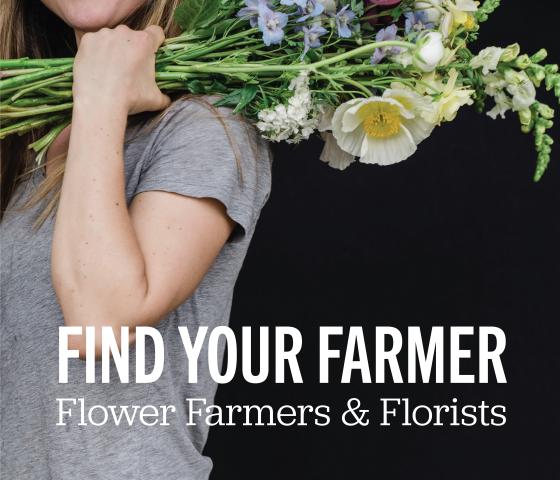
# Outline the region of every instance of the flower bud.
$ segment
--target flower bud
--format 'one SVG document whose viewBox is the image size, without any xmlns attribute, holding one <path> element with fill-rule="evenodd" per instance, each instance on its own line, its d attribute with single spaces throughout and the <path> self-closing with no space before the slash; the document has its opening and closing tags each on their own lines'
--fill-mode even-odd
<svg viewBox="0 0 560 480">
<path fill-rule="evenodd" d="M 445 49 L 443 43 L 443 35 L 439 32 L 429 32 L 419 38 L 416 51 L 414 57 L 414 65 L 425 72 L 431 72 L 435 70 L 445 55 Z"/>
<path fill-rule="evenodd" d="M 535 127 L 534 132 L 535 130 L 535 134 L 541 137 L 546 133 L 546 127 L 544 124 L 538 123 Z"/>
<path fill-rule="evenodd" d="M 519 69 L 523 70 L 531 66 L 533 62 L 531 60 L 528 55 L 521 55 L 515 60 L 515 64 Z"/>
<path fill-rule="evenodd" d="M 532 113 L 530 109 L 525 109 L 518 112 L 519 114 L 519 118 L 521 125 L 526 126 L 530 126 L 532 122 L 533 117 Z"/>
<path fill-rule="evenodd" d="M 547 58 L 548 54 L 547 50 L 543 48 L 536 53 L 531 57 L 531 61 L 534 63 L 539 63 L 543 61 Z"/>
<path fill-rule="evenodd" d="M 536 87 L 540 87 L 540 86 L 542 82 L 546 77 L 546 73 L 543 67 L 536 65 L 532 65 L 534 66 L 526 70 L 526 72 L 531 80 L 535 85 Z"/>
<path fill-rule="evenodd" d="M 554 117 L 554 109 L 551 108 L 543 103 L 539 103 L 538 108 L 537 106 L 537 111 L 541 117 L 545 118 L 548 120 L 552 120 Z"/>
<path fill-rule="evenodd" d="M 516 43 L 505 48 L 503 52 L 500 60 L 503 62 L 510 62 L 516 59 L 520 54 L 520 44 Z"/>
</svg>

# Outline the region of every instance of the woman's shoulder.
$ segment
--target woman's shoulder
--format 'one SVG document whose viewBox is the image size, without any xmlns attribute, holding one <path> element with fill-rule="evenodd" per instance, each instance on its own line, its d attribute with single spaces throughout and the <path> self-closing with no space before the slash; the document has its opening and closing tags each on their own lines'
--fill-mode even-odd
<svg viewBox="0 0 560 480">
<path fill-rule="evenodd" d="M 178 99 L 162 114 L 150 134 L 135 193 L 151 190 L 164 190 L 196 197 L 210 197 L 218 199 L 226 206 L 231 217 L 247 231 L 253 223 L 269 195 L 271 187 L 271 168 L 272 158 L 268 144 L 248 121 L 233 113 L 229 108 L 215 107 L 216 97 L 187 97 Z"/>
<path fill-rule="evenodd" d="M 214 96 L 185 96 L 174 101 L 162 115 L 159 127 L 158 143 L 173 144 L 177 146 L 189 146 L 195 149 L 199 149 L 203 146 L 210 151 L 233 154 L 235 156 L 242 156 L 245 161 L 272 161 L 268 142 L 259 134 L 252 123 L 240 115 L 234 114 L 231 108 L 215 106 L 220 97 Z"/>
</svg>

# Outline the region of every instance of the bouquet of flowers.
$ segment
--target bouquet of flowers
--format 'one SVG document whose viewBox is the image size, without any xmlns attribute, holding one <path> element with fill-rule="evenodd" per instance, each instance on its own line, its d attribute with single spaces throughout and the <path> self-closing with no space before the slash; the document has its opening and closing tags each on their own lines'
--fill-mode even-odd
<svg viewBox="0 0 560 480">
<path fill-rule="evenodd" d="M 221 95 L 216 106 L 228 106 L 254 123 L 263 136 L 272 141 L 301 142 L 319 131 L 326 143 L 321 159 L 341 171 L 356 160 L 369 164 L 388 165 L 403 161 L 415 152 L 418 144 L 428 137 L 436 126 L 454 120 L 461 106 L 474 105 L 481 113 L 492 100 L 488 115 L 495 119 L 511 111 L 518 115 L 522 131 L 533 135 L 537 153 L 536 181 L 541 178 L 550 160 L 552 139 L 547 133 L 553 124 L 554 109 L 536 100 L 537 89 L 543 85 L 560 99 L 560 76 L 557 65 L 544 63 L 548 53 L 543 49 L 532 55 L 521 54 L 519 45 L 486 48 L 475 55 L 468 45 L 477 38 L 479 27 L 499 5 L 500 0 L 420 0 L 184 0 L 176 10 L 175 17 L 183 32 L 180 36 L 166 40 L 156 56 L 156 78 L 161 91 Z M 36 59 L 0 59 L 0 138 L 41 128 L 46 134 L 29 146 L 38 153 L 36 161 L 41 162 L 51 142 L 70 121 L 72 104 L 72 58 Z"/>
</svg>

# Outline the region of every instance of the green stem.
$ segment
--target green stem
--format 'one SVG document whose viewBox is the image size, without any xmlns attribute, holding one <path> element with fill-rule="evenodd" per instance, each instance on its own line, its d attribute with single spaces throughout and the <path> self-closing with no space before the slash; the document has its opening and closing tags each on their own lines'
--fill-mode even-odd
<svg viewBox="0 0 560 480">
<path fill-rule="evenodd" d="M 23 69 L 36 68 L 44 68 L 66 66 L 74 63 L 74 58 L 65 58 L 43 59 L 31 59 L 27 57 L 16 59 L 0 59 L 0 69 L 25 68 Z"/>
<path fill-rule="evenodd" d="M 371 97 L 372 93 L 371 91 L 359 82 L 355 81 L 348 77 L 341 79 L 346 83 L 354 86 L 357 88 L 368 97 Z"/>
<path fill-rule="evenodd" d="M 48 148 L 60 133 L 65 128 L 71 123 L 71 119 L 67 119 L 67 120 L 51 129 L 48 133 L 35 142 L 30 144 L 27 148 L 32 149 L 36 152 L 40 152 L 40 151 Z"/>
<path fill-rule="evenodd" d="M 41 107 L 31 108 L 27 108 L 17 111 L 4 111 L 0 112 L 0 118 L 21 118 L 40 115 L 62 111 L 71 109 L 73 105 L 71 102 L 58 105 L 50 105 Z"/>
<path fill-rule="evenodd" d="M 213 52 L 221 48 L 229 46 L 239 38 L 245 38 L 258 31 L 257 27 L 247 31 L 241 32 L 230 36 L 206 46 L 197 47 L 191 50 L 179 51 L 170 56 L 161 55 L 163 56 L 157 60 L 157 64 L 165 62 L 172 61 L 176 59 L 185 60 L 198 57 L 202 54 Z M 188 47 L 188 44 L 184 45 Z"/>
<path fill-rule="evenodd" d="M 226 74 L 250 73 L 299 71 L 313 71 L 367 53 L 371 53 L 378 48 L 391 47 L 395 46 L 409 49 L 416 48 L 416 44 L 402 41 L 382 41 L 365 45 L 344 53 L 309 64 L 276 65 L 256 64 L 237 64 L 216 66 L 202 63 L 198 65 L 190 66 L 178 66 L 172 65 L 164 67 L 163 71 L 168 72 L 180 72 L 184 73 L 199 72 Z"/>
<path fill-rule="evenodd" d="M 16 133 L 20 134 L 25 133 L 36 128 L 63 120 L 68 117 L 65 115 L 54 115 L 46 118 L 42 118 L 31 120 L 27 119 L 0 129 L 0 139 L 2 139 L 9 135 Z"/>
<path fill-rule="evenodd" d="M 18 69 L 0 70 L 0 79 L 17 76 L 21 75 L 35 72 L 44 70 L 41 68 L 20 68 Z"/>
<path fill-rule="evenodd" d="M 43 94 L 49 97 L 64 98 L 72 98 L 73 94 L 71 90 L 57 90 L 50 88 L 41 88 L 37 90 Z"/>
<path fill-rule="evenodd" d="M 50 85 L 57 84 L 62 80 L 66 78 L 70 78 L 72 75 L 71 71 L 67 73 L 39 82 L 33 84 L 29 86 L 18 91 L 10 99 L 12 102 L 26 94 Z"/>
<path fill-rule="evenodd" d="M 0 81 L 0 90 L 7 90 L 20 87 L 31 82 L 33 82 L 60 75 L 60 74 L 68 72 L 72 70 L 73 65 L 67 65 L 60 67 L 50 67 L 38 72 L 31 73 L 8 78 Z"/>
</svg>

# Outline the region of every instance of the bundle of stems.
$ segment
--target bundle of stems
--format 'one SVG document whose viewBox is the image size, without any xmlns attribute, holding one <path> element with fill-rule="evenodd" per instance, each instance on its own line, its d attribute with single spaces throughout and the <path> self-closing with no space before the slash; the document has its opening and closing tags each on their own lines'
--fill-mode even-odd
<svg viewBox="0 0 560 480">
<path fill-rule="evenodd" d="M 364 63 L 377 48 L 389 47 L 414 48 L 414 44 L 399 40 L 375 42 L 359 45 L 355 41 L 331 37 L 324 45 L 322 55 L 311 62 L 301 62 L 301 51 L 284 47 L 264 49 L 258 28 L 235 30 L 242 28 L 245 22 L 238 18 L 220 38 L 216 38 L 215 31 L 209 30 L 167 39 L 156 55 L 156 80 L 160 89 L 165 93 L 218 94 L 227 97 L 222 104 L 232 106 L 254 120 L 259 110 L 272 105 L 288 93 L 285 82 L 299 72 L 311 71 L 317 76 L 316 91 L 330 97 L 342 94 L 348 97 L 370 95 L 373 87 L 386 85 L 396 78 L 385 75 L 376 78 L 371 75 L 373 69 L 383 74 L 391 69 L 404 69 L 400 64 L 372 66 Z M 47 133 L 28 147 L 38 153 L 38 162 L 57 135 L 70 123 L 72 107 L 73 58 L 33 59 L 0 59 L 0 139 L 12 134 L 22 134 L 41 127 L 50 127 Z M 300 35 L 293 31 L 286 41 L 295 40 Z"/>
</svg>

